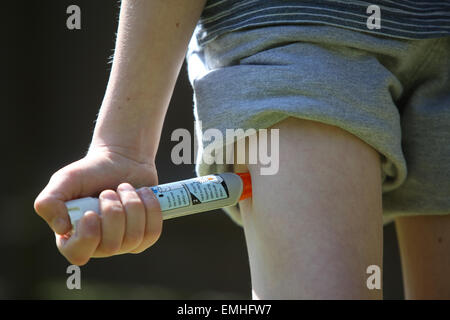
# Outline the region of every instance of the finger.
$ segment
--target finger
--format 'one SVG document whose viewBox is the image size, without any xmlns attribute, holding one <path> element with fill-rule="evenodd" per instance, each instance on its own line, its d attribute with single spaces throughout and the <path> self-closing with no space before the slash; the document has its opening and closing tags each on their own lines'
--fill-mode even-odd
<svg viewBox="0 0 450 320">
<path fill-rule="evenodd" d="M 125 212 L 119 197 L 115 191 L 111 190 L 105 190 L 99 196 L 102 227 L 102 238 L 98 249 L 94 254 L 95 257 L 104 257 L 118 254 L 122 244 L 125 230 Z"/>
<path fill-rule="evenodd" d="M 126 218 L 125 234 L 123 240 L 120 252 L 125 253 L 137 248 L 143 240 L 145 231 L 146 213 L 144 205 L 141 199 L 132 185 L 128 183 L 123 183 L 118 186 L 118 194 L 125 210 Z"/>
<path fill-rule="evenodd" d="M 139 247 L 130 252 L 135 253 L 139 253 L 143 251 L 154 244 L 159 238 L 161 234 L 162 230 L 162 215 L 160 206 L 159 202 L 154 194 L 150 188 L 142 188 L 137 191 L 144 204 L 146 212 L 146 222 L 144 239 L 143 240 Z"/>
<path fill-rule="evenodd" d="M 84 215 L 78 222 L 76 233 L 69 237 L 63 235 L 55 234 L 57 246 L 62 255 L 71 263 L 80 266 L 86 264 L 97 248 L 100 242 L 101 236 L 101 224 L 100 217 L 94 211 L 87 211 Z"/>
</svg>

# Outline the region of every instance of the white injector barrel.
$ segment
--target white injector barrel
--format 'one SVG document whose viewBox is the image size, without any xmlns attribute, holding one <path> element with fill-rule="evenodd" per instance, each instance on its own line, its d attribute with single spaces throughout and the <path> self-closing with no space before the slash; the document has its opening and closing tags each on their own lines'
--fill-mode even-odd
<svg viewBox="0 0 450 320">
<path fill-rule="evenodd" d="M 239 201 L 251 196 L 252 191 L 250 173 L 222 173 L 220 174 L 215 174 L 149 187 L 152 190 L 159 202 L 164 220 L 173 218 L 212 210 L 234 205 Z M 73 226 L 73 231 L 75 231 L 77 223 L 83 216 L 85 212 L 91 210 L 101 215 L 98 198 L 88 197 L 66 202 L 66 206 Z"/>
</svg>

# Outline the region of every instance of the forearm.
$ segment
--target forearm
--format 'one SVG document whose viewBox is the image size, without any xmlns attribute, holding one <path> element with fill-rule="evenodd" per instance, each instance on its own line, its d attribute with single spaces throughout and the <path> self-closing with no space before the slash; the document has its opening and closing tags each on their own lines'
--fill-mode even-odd
<svg viewBox="0 0 450 320">
<path fill-rule="evenodd" d="M 188 43 L 204 6 L 205 0 L 122 0 L 115 52 L 110 78 L 98 117 L 90 150 L 107 146 L 132 153 L 136 160 L 144 162 L 155 157 L 160 137 L 165 114 L 184 58 Z"/>
</svg>

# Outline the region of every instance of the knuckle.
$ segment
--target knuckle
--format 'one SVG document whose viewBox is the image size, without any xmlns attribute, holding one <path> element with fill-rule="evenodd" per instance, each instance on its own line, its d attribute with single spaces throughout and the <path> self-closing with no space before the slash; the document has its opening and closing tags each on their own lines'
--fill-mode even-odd
<svg viewBox="0 0 450 320">
<path fill-rule="evenodd" d="M 147 247 L 151 246 L 157 242 L 161 235 L 162 228 L 152 228 L 146 235 L 145 237 L 145 241 L 144 241 L 147 245 Z"/>
<path fill-rule="evenodd" d="M 49 181 L 51 182 L 56 180 L 60 178 L 63 173 L 62 170 L 63 169 L 59 170 L 53 173 L 51 176 Z"/>
<path fill-rule="evenodd" d="M 147 213 L 150 214 L 156 211 L 160 211 L 160 206 L 159 202 L 156 198 L 152 196 L 148 196 L 146 200 L 145 202 L 144 200 L 144 206 Z"/>
<path fill-rule="evenodd" d="M 59 208 L 56 205 L 55 200 L 50 197 L 48 197 L 44 195 L 40 195 L 35 201 L 34 203 L 34 207 L 35 211 L 38 215 L 49 223 L 57 216 L 59 215 L 59 211 L 55 210 Z"/>
<path fill-rule="evenodd" d="M 129 247 L 133 249 L 138 247 L 141 243 L 143 239 L 143 234 L 132 233 L 128 233 L 125 237 L 123 246 Z"/>
<path fill-rule="evenodd" d="M 118 204 L 110 204 L 103 207 L 102 213 L 104 216 L 117 217 L 124 215 L 124 211 L 122 205 Z"/>
<path fill-rule="evenodd" d="M 70 168 L 66 168 L 60 171 L 59 175 L 70 180 L 76 178 L 77 174 L 78 176 L 78 171 L 74 169 Z"/>
<path fill-rule="evenodd" d="M 71 180 L 75 178 L 77 174 L 77 171 L 69 167 L 66 167 L 59 170 L 52 174 L 50 181 L 57 181 L 61 179 L 66 179 Z"/>
<path fill-rule="evenodd" d="M 158 200 L 155 199 L 151 199 L 147 208 L 147 210 L 151 212 L 160 211 L 161 209 L 160 210 L 160 205 L 158 201 Z"/>
<path fill-rule="evenodd" d="M 140 212 L 144 213 L 145 212 L 145 208 L 143 203 L 139 200 L 141 199 L 134 198 L 132 199 L 128 199 L 124 201 L 124 205 L 127 211 Z"/>
<path fill-rule="evenodd" d="M 110 189 L 105 189 L 107 190 L 103 190 L 98 197 L 104 200 L 113 200 L 117 199 L 117 196 L 115 191 Z"/>
<path fill-rule="evenodd" d="M 110 256 L 111 256 L 117 253 L 120 249 L 120 244 L 112 242 L 105 242 L 101 244 L 100 251 L 104 254 Z"/>
<path fill-rule="evenodd" d="M 43 216 L 47 210 L 49 206 L 49 199 L 44 196 L 40 195 L 35 199 L 34 204 L 34 208 L 37 214 L 41 216 Z"/>
<path fill-rule="evenodd" d="M 130 183 L 125 182 L 120 184 L 119 183 L 118 189 L 127 191 L 129 190 L 131 190 L 129 191 L 134 190 L 134 189 Z"/>
<path fill-rule="evenodd" d="M 110 190 L 104 190 L 100 195 L 100 202 L 101 210 L 103 215 L 112 215 L 110 216 L 122 215 L 124 211 L 122 203 L 120 202 L 116 196 L 114 191 Z"/>
</svg>

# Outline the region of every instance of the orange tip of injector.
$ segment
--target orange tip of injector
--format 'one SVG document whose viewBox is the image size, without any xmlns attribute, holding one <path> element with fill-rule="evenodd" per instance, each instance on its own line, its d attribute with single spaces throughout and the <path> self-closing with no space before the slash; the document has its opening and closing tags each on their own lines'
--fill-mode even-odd
<svg viewBox="0 0 450 320">
<path fill-rule="evenodd" d="M 240 177 L 243 182 L 243 190 L 240 198 L 239 201 L 252 197 L 252 192 L 251 177 L 249 173 L 248 172 L 244 173 L 235 173 L 240 176 Z"/>
</svg>

